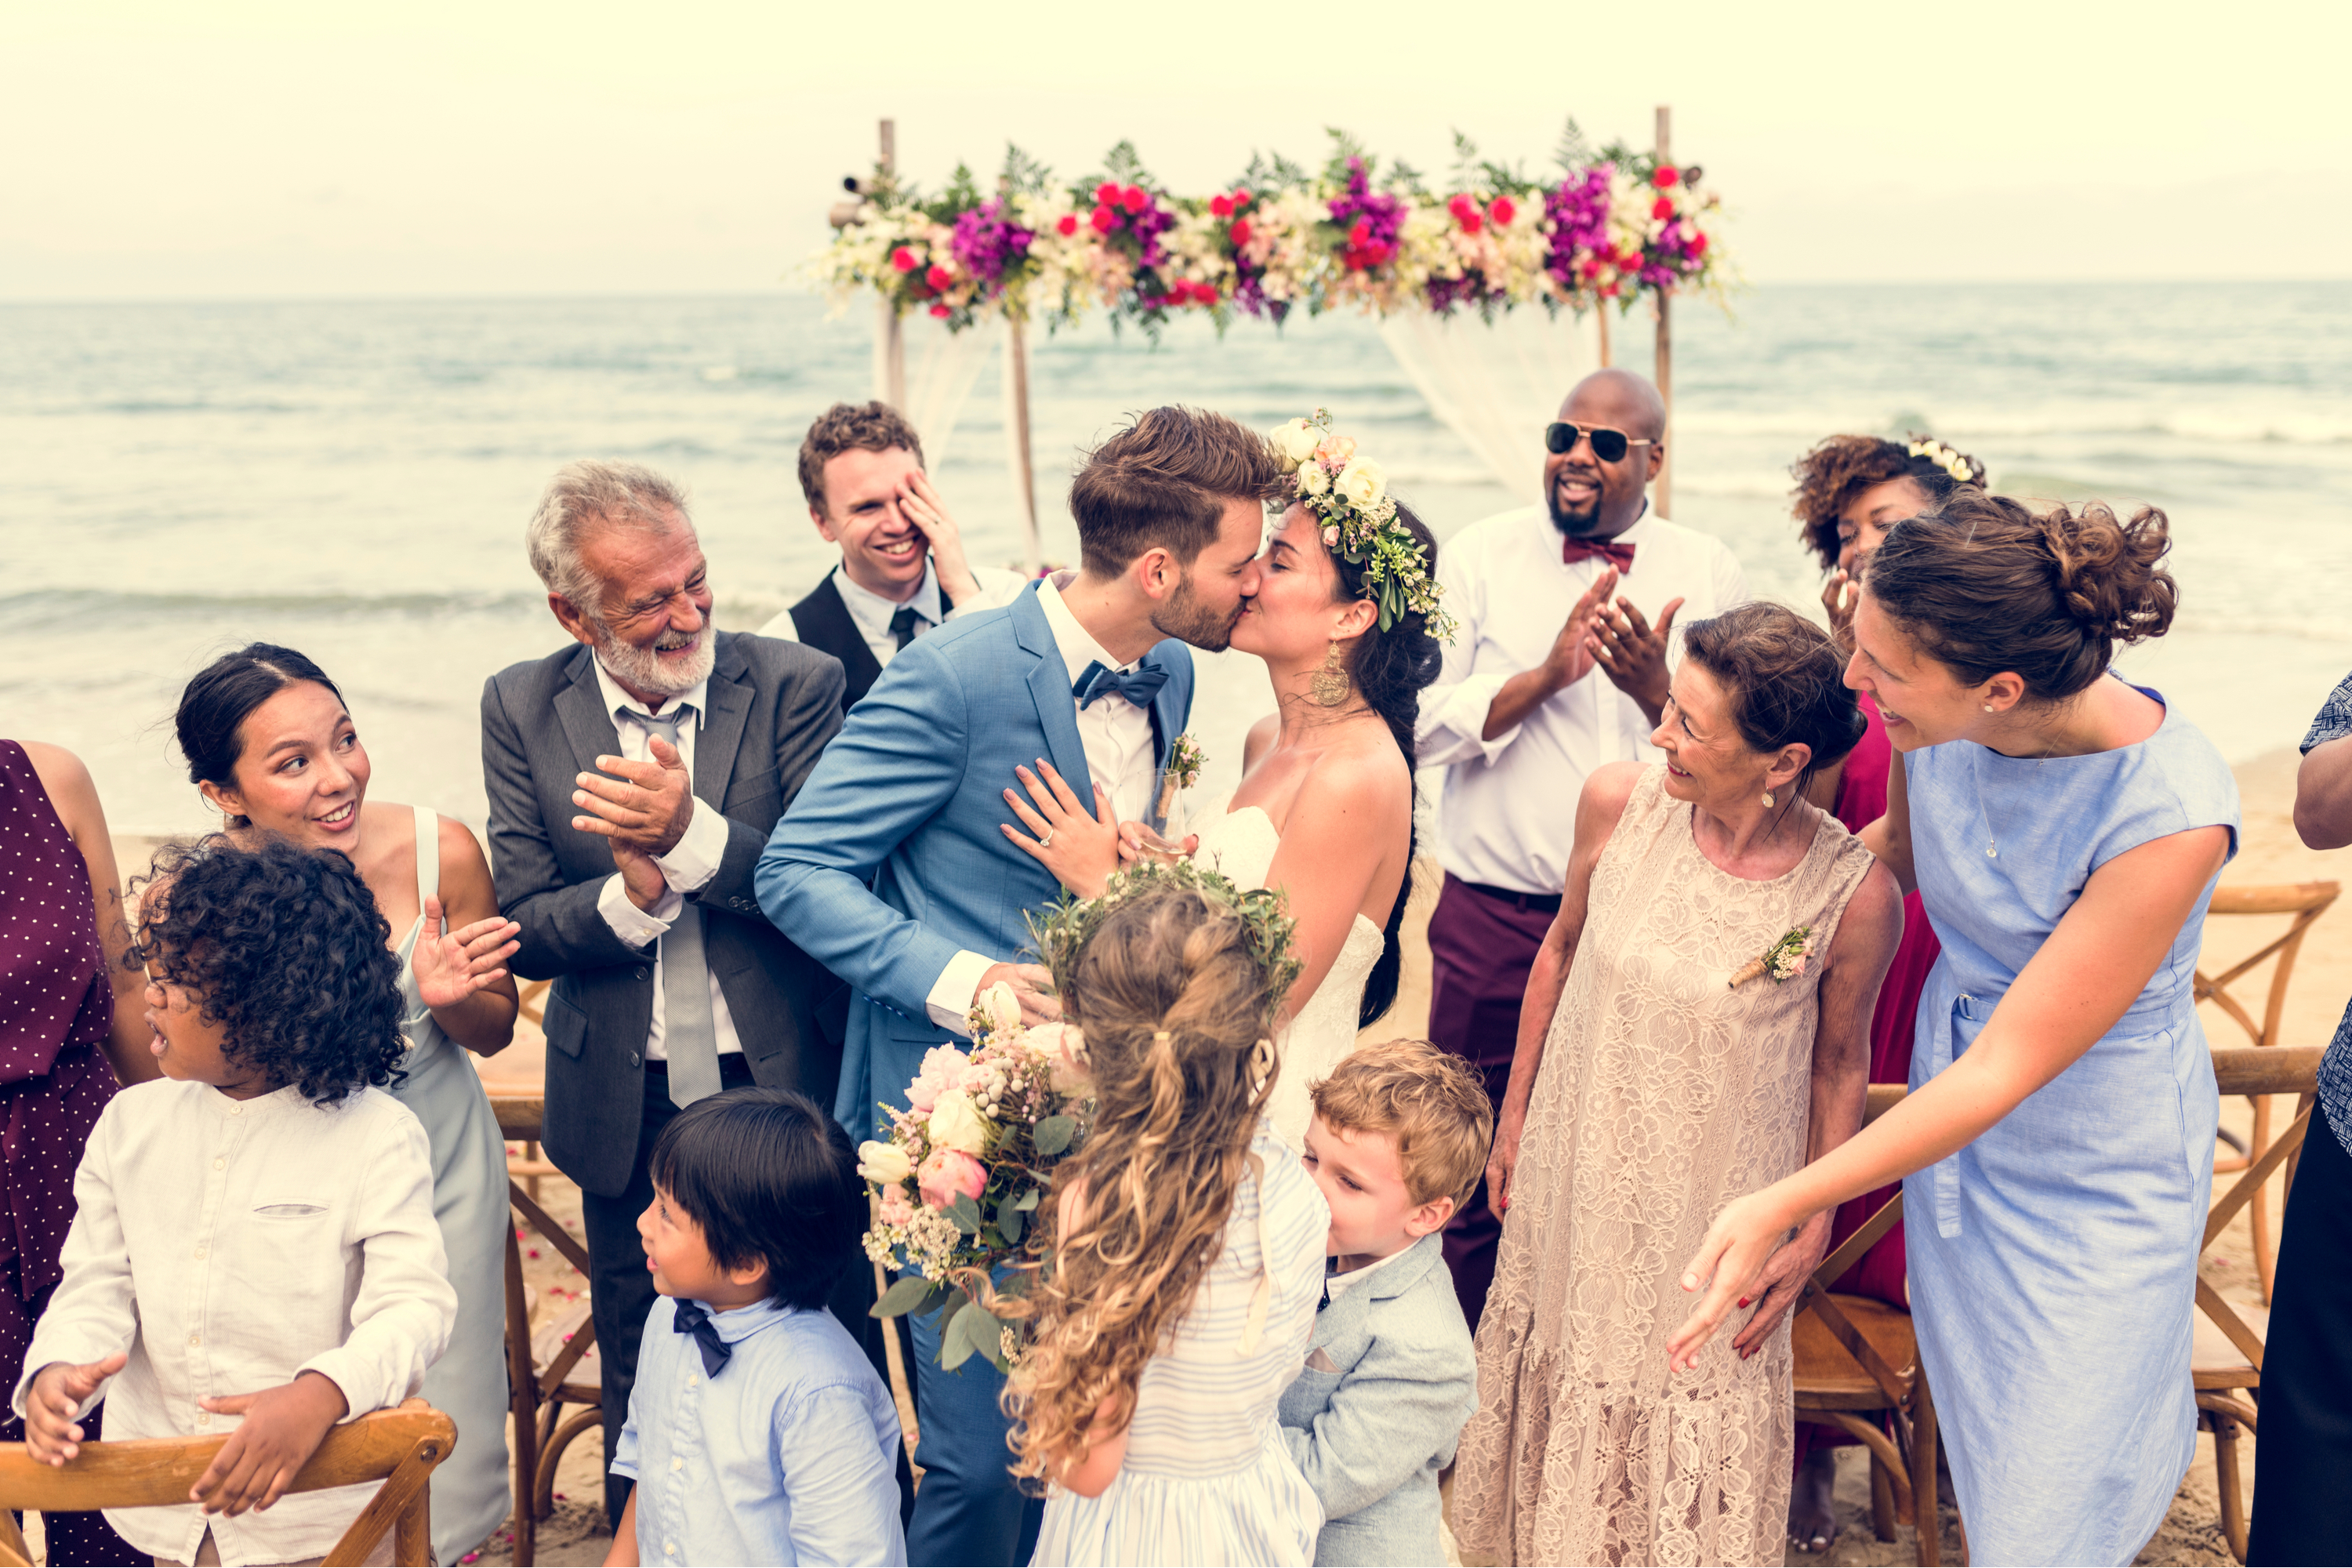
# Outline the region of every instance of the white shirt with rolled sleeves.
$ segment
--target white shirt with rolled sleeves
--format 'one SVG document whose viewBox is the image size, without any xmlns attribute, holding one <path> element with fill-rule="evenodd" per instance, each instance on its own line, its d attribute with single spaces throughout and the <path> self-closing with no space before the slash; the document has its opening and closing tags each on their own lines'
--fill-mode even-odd
<svg viewBox="0 0 2352 1568">
<path fill-rule="evenodd" d="M 601 888 L 597 910 L 614 934 L 634 949 L 657 942 L 675 921 L 687 894 L 699 890 L 715 877 L 726 849 L 728 832 L 723 814 L 698 798 L 678 843 L 654 861 L 663 870 L 667 889 L 651 910 L 639 910 L 628 897 L 623 879 L 616 871 Z M 649 711 L 620 688 L 599 660 L 593 666 L 606 712 L 613 714 L 622 757 L 632 762 L 651 761 L 651 729 L 630 715 Z M 677 743 L 681 762 L 691 780 L 698 729 L 708 710 L 708 679 L 664 705 L 673 710 L 679 704 L 692 709 L 692 717 L 678 726 Z M 740 1039 L 715 971 L 708 973 L 717 1054 L 741 1053 Z M 666 1061 L 663 966 L 657 944 L 654 955 L 655 997 L 645 1055 L 647 1060 Z"/>
<path fill-rule="evenodd" d="M 1437 562 L 1444 605 L 1460 628 L 1444 652 L 1440 679 L 1422 697 L 1416 737 L 1419 766 L 1447 766 L 1439 817 L 1438 857 L 1445 868 L 1462 880 L 1538 895 L 1561 892 L 1573 842 L 1576 803 L 1586 776 L 1604 763 L 1659 759 L 1648 738 L 1654 726 L 1599 667 L 1548 700 L 1517 725 L 1487 741 L 1483 733 L 1490 706 L 1507 679 L 1544 662 L 1574 605 L 1609 564 L 1599 557 L 1564 564 L 1561 536 L 1540 503 L 1492 516 L 1467 528 L 1443 545 Z M 1675 618 L 1676 628 L 1749 601 L 1744 570 L 1720 540 L 1650 514 L 1618 537 L 1636 552 L 1616 591 L 1654 625 L 1660 610 L 1677 597 L 1685 601 Z M 1668 657 L 1679 660 L 1678 637 Z"/>
<path fill-rule="evenodd" d="M 336 1108 L 317 1108 L 291 1087 L 240 1102 L 207 1085 L 164 1079 L 126 1088 L 109 1103 L 92 1131 L 75 1178 L 77 1213 L 61 1253 L 62 1278 L 38 1323 L 12 1400 L 21 1417 L 31 1378 L 49 1363 L 89 1363 L 123 1351 L 128 1364 L 103 1386 L 106 1440 L 215 1435 L 233 1429 L 242 1418 L 199 1410 L 199 1398 L 259 1393 L 313 1370 L 335 1382 L 354 1418 L 409 1398 L 446 1347 L 457 1306 L 434 1210 L 430 1143 L 415 1114 L 383 1090 L 362 1089 Z M 331 1548 L 376 1488 L 371 1484 L 285 1496 L 269 1510 L 209 1520 L 222 1563 L 277 1563 L 318 1557 Z M 193 1504 L 106 1510 L 110 1524 L 138 1550 L 174 1562 L 194 1563 L 208 1521 Z"/>
<path fill-rule="evenodd" d="M 1109 791 L 1115 814 L 1121 822 L 1145 818 L 1157 767 L 1150 713 L 1115 693 L 1107 693 L 1076 713 L 1076 723 L 1090 775 Z M 1074 687 L 1091 663 L 1119 673 L 1133 668 L 1139 659 L 1120 664 L 1082 626 L 1061 595 L 1077 574 L 1066 569 L 1046 577 L 1038 588 L 1039 600 Z M 962 950 L 948 963 L 927 998 L 927 1011 L 933 1024 L 963 1033 L 982 974 L 1001 959 Z M 1080 806 L 1091 816 L 1095 802 L 1081 796 Z M 1006 787 L 1024 794 L 1017 779 L 1006 779 Z M 1005 604 L 1025 585 L 1024 582 L 1003 597 Z M 1074 795 L 1078 782 L 1066 780 Z"/>
</svg>

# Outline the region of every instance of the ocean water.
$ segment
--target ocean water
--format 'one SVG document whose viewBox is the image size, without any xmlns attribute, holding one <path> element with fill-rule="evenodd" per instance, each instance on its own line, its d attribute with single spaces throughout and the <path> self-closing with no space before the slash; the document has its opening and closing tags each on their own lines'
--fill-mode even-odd
<svg viewBox="0 0 2352 1568">
<path fill-rule="evenodd" d="M 807 590 L 830 560 L 800 500 L 793 460 L 805 424 L 829 402 L 868 394 L 871 314 L 829 319 L 822 300 L 782 291 L 742 298 L 0 305 L 0 733 L 66 743 L 89 762 L 118 831 L 184 831 L 207 825 L 170 739 L 169 716 L 184 679 L 217 652 L 257 637 L 301 647 L 342 682 L 373 759 L 377 797 L 424 803 L 478 824 L 485 817 L 475 716 L 484 677 L 562 642 L 519 539 L 547 474 L 573 457 L 630 457 L 688 483 L 726 627 L 752 627 Z M 1701 305 L 1677 310 L 1675 518 L 1725 538 L 1761 594 L 1811 607 L 1819 579 L 1786 511 L 1787 463 L 1826 433 L 1927 429 L 1983 458 L 1995 486 L 2021 494 L 2159 504 L 2171 517 L 2185 609 L 2172 636 L 2126 658 L 2238 761 L 2291 743 L 2352 658 L 2352 626 L 2340 612 L 2352 555 L 2352 283 L 2232 289 L 2187 285 L 1764 288 L 1741 295 L 1731 318 Z M 1096 324 L 1037 342 L 1032 362 L 1034 447 L 1048 558 L 1076 555 L 1062 489 L 1075 455 L 1129 409 L 1177 399 L 1265 425 L 1323 404 L 1360 432 L 1441 537 L 1512 500 L 1428 411 L 1369 322 L 1343 317 L 1214 334 L 1204 321 L 1180 322 L 1158 347 Z M 982 561 L 1018 557 L 992 361 L 934 471 Z M 1195 721 L 1219 773 L 1238 755 L 1242 727 L 1270 705 L 1254 665 L 1231 656 L 1208 668 Z M 1620 331 L 1621 363 L 1646 364 L 1646 336 Z"/>
</svg>

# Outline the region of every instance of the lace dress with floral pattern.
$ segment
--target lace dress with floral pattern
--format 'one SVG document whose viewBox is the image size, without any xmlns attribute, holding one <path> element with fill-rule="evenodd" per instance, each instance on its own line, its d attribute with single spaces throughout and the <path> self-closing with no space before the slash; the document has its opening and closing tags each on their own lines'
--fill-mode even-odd
<svg viewBox="0 0 2352 1568">
<path fill-rule="evenodd" d="M 1774 880 L 1745 881 L 1715 868 L 1696 846 L 1692 806 L 1663 793 L 1663 768 L 1642 776 L 1594 869 L 1587 919 L 1533 1091 L 1492 1290 L 1477 1336 L 1480 1406 L 1462 1437 L 1454 1517 L 1465 1551 L 1508 1563 L 1777 1563 L 1782 1561 L 1793 1441 L 1788 1320 L 1748 1361 L 1738 1360 L 1727 1330 L 1702 1350 L 1696 1370 L 1669 1372 L 1664 1343 L 1690 1309 L 1678 1274 L 1725 1204 L 1792 1172 L 1804 1162 L 1821 963 L 1787 981 L 1727 982 L 1792 929 L 1811 925 L 1822 953 L 1871 865 L 1870 853 L 1833 818 L 1798 803 L 1817 820 L 1804 859 Z"/>
</svg>

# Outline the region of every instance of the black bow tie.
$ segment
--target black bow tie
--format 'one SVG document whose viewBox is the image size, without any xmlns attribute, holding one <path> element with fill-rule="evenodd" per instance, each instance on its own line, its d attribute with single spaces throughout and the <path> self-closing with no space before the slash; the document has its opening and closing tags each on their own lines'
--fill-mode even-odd
<svg viewBox="0 0 2352 1568">
<path fill-rule="evenodd" d="M 732 1354 L 732 1346 L 720 1336 L 709 1312 L 692 1301 L 679 1299 L 675 1309 L 674 1332 L 692 1334 L 699 1350 L 706 1374 L 715 1377 L 727 1364 Z"/>
<path fill-rule="evenodd" d="M 1167 668 L 1158 665 L 1141 665 L 1125 673 L 1105 668 L 1099 661 L 1091 661 L 1072 687 L 1082 711 L 1105 695 L 1117 694 L 1139 709 L 1148 710 L 1152 700 L 1170 678 Z"/>
</svg>

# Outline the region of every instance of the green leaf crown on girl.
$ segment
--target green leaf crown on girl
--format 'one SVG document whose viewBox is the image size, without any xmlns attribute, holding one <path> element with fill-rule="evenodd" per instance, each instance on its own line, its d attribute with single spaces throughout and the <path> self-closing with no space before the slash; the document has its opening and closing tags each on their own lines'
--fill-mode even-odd
<svg viewBox="0 0 2352 1568">
<path fill-rule="evenodd" d="M 1374 461 L 1359 454 L 1355 438 L 1334 431 L 1328 411 L 1318 408 L 1311 418 L 1294 419 L 1272 431 L 1270 437 L 1295 499 L 1319 520 L 1322 542 L 1336 556 L 1362 569 L 1362 594 L 1378 606 L 1380 629 L 1385 633 L 1406 613 L 1422 615 L 1431 636 L 1449 643 L 1456 627 L 1439 604 L 1444 590 L 1432 577 L 1420 542 L 1397 521 L 1397 502 L 1388 492 L 1386 472 Z"/>
</svg>

